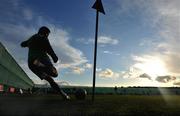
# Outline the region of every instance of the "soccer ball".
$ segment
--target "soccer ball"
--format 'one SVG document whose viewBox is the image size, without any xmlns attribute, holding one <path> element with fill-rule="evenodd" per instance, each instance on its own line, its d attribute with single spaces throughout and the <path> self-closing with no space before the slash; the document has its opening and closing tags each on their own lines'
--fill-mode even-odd
<svg viewBox="0 0 180 116">
<path fill-rule="evenodd" d="M 80 100 L 84 100 L 87 94 L 87 91 L 84 89 L 78 89 L 75 91 L 75 95 L 76 99 Z"/>
</svg>

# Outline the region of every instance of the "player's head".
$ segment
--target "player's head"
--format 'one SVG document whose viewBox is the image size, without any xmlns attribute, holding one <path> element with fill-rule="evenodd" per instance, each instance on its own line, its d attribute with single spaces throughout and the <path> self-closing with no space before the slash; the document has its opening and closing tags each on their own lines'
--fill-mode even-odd
<svg viewBox="0 0 180 116">
<path fill-rule="evenodd" d="M 48 37 L 49 33 L 50 33 L 50 29 L 45 26 L 41 26 L 43 27 L 39 28 L 38 34 L 42 35 L 46 37 Z"/>
</svg>

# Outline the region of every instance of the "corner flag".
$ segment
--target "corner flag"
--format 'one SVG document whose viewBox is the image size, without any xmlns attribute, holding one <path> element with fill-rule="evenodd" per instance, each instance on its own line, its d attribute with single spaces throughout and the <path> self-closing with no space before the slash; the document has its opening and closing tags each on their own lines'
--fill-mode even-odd
<svg viewBox="0 0 180 116">
<path fill-rule="evenodd" d="M 97 11 L 102 13 L 105 14 L 105 13 L 101 0 L 96 0 L 96 1 L 92 7 L 93 8 L 97 10 Z"/>
<path fill-rule="evenodd" d="M 95 39 L 94 54 L 94 59 L 93 74 L 93 84 L 92 97 L 92 101 L 94 101 L 95 87 L 96 73 L 96 65 L 97 57 L 96 59 L 97 55 L 97 49 L 98 35 L 98 28 L 99 16 L 99 12 L 103 13 L 104 15 L 105 13 L 101 0 L 96 0 L 96 1 L 92 7 L 94 9 L 96 9 L 96 20 L 95 35 Z"/>
</svg>

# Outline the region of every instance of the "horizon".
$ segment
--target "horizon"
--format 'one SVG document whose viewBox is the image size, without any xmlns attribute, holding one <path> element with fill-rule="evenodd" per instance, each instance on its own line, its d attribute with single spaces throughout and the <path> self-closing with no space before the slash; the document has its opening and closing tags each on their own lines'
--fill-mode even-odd
<svg viewBox="0 0 180 116">
<path fill-rule="evenodd" d="M 126 85 L 122 86 L 124 85 L 120 86 L 121 85 L 117 86 L 106 86 L 100 85 L 95 87 L 99 88 L 97 87 L 108 88 L 112 88 L 116 87 L 121 88 L 180 88 L 180 86 L 146 86 L 132 85 L 134 86 L 128 85 Z M 60 87 L 67 87 L 65 86 L 70 87 L 85 87 L 92 88 L 92 85 L 79 85 L 73 84 L 75 85 L 70 84 L 66 85 L 64 84 L 60 84 L 57 82 Z M 41 83 L 39 84 L 35 84 L 35 86 L 40 86 L 38 85 L 42 86 L 45 86 L 50 87 L 49 83 Z"/>
</svg>

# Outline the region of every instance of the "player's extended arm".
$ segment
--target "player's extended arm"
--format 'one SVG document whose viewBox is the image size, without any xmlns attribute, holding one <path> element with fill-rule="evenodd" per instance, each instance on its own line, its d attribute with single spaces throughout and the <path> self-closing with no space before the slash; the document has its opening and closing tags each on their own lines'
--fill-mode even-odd
<svg viewBox="0 0 180 116">
<path fill-rule="evenodd" d="M 25 41 L 21 43 L 21 47 L 28 47 L 28 41 Z"/>
<path fill-rule="evenodd" d="M 56 55 L 49 42 L 47 38 L 46 45 L 46 50 L 47 52 L 52 58 L 55 63 L 58 61 L 58 57 Z"/>
</svg>

